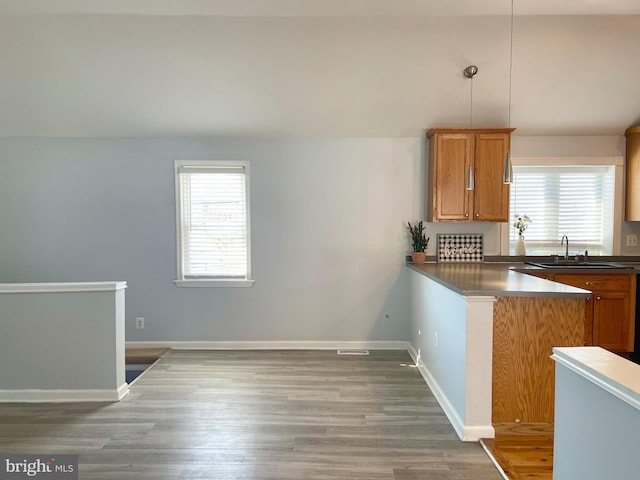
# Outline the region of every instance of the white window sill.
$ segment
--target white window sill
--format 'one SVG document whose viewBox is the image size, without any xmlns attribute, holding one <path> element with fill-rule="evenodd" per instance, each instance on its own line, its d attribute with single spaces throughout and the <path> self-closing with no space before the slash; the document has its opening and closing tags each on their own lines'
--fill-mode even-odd
<svg viewBox="0 0 640 480">
<path fill-rule="evenodd" d="M 189 279 L 187 280 L 175 280 L 174 283 L 177 287 L 251 287 L 255 280 L 243 280 L 231 279 L 227 280 L 217 279 Z"/>
</svg>

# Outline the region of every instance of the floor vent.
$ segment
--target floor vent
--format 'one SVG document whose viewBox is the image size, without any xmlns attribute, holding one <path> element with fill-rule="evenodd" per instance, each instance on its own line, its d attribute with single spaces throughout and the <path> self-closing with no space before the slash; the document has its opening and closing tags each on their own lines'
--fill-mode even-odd
<svg viewBox="0 0 640 480">
<path fill-rule="evenodd" d="M 338 355 L 369 355 L 369 350 L 363 349 L 340 349 L 336 351 Z"/>
</svg>

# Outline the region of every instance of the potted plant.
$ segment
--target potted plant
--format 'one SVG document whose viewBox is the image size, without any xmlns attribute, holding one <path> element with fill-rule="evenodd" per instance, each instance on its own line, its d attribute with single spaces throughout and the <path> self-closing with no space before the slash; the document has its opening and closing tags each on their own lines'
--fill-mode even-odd
<svg viewBox="0 0 640 480">
<path fill-rule="evenodd" d="M 425 235 L 423 221 L 419 221 L 418 223 L 412 226 L 410 222 L 408 222 L 408 229 L 411 236 L 412 250 L 412 263 L 417 264 L 421 264 L 425 262 L 426 254 L 425 252 L 428 246 L 430 239 Z"/>
</svg>

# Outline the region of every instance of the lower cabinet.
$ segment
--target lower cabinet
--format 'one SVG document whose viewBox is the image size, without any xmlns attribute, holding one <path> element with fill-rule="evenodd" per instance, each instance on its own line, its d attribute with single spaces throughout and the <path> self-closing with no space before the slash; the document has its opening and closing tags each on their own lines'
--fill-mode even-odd
<svg viewBox="0 0 640 480">
<path fill-rule="evenodd" d="M 585 319 L 585 345 L 599 346 L 608 350 L 621 353 L 634 351 L 635 306 L 636 290 L 636 275 L 627 273 L 613 274 L 579 273 L 542 273 L 536 272 L 534 275 L 565 284 L 592 291 L 592 295 L 587 301 Z"/>
<path fill-rule="evenodd" d="M 623 352 L 632 352 L 634 349 L 634 337 L 630 333 L 631 326 L 629 320 L 631 308 L 631 302 L 629 296 L 626 292 L 603 292 L 595 292 L 592 299 L 593 305 L 593 345 L 598 345 L 608 350 Z"/>
</svg>

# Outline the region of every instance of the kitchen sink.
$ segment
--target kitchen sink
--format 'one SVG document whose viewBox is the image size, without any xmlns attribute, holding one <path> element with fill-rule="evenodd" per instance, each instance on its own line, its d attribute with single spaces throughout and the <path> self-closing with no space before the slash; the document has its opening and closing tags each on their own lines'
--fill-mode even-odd
<svg viewBox="0 0 640 480">
<path fill-rule="evenodd" d="M 621 264 L 604 262 L 587 262 L 579 263 L 563 262 L 561 261 L 557 263 L 553 262 L 531 262 L 527 261 L 526 264 L 543 268 L 562 268 L 566 269 L 568 268 L 575 269 L 573 268 L 582 269 L 633 269 L 635 267 Z"/>
</svg>

